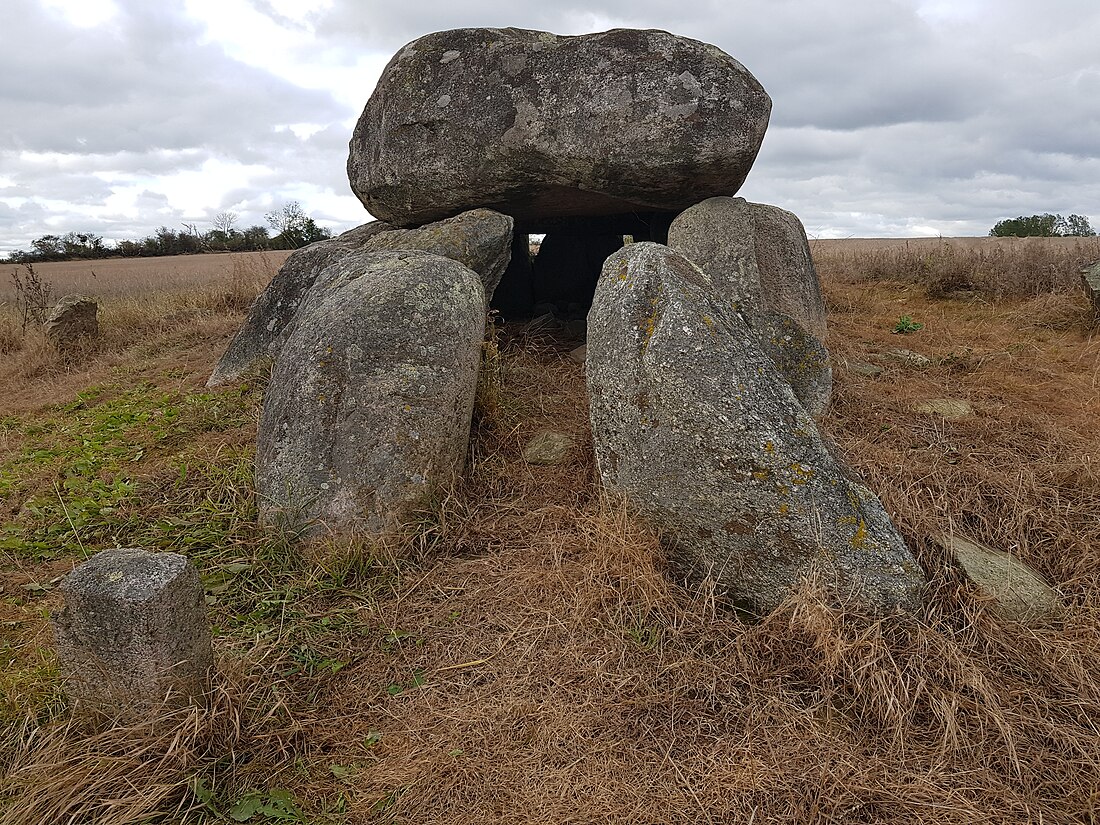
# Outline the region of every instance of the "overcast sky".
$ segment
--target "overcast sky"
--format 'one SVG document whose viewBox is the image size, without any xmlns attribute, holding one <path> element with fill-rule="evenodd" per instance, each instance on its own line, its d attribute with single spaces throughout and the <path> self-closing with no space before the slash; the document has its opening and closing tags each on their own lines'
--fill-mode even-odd
<svg viewBox="0 0 1100 825">
<path fill-rule="evenodd" d="M 363 0 L 0 0 L 0 256 L 44 234 L 86 230 L 113 240 L 144 237 L 161 225 L 197 224 L 202 232 L 219 211 L 237 212 L 240 227 L 263 222 L 263 213 L 295 199 L 320 223 L 338 232 L 371 219 L 347 186 L 345 164 L 350 133 L 385 63 L 403 44 L 429 31 L 470 26 L 513 26 L 573 34 L 622 27 L 660 28 L 716 44 L 748 66 L 773 98 L 772 120 L 759 157 L 740 195 L 793 210 L 815 237 L 984 235 L 998 219 L 1044 212 L 1084 214 L 1100 229 L 1100 2 L 1096 0 L 764 0 L 757 1 L 545 0 L 406 2 Z"/>
</svg>

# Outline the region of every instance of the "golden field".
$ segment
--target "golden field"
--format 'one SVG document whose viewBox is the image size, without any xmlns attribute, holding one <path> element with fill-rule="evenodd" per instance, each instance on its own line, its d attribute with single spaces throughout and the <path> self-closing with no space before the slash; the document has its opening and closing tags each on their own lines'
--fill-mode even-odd
<svg viewBox="0 0 1100 825">
<path fill-rule="evenodd" d="M 1087 823 L 1100 821 L 1100 351 L 1095 314 L 1080 293 L 1078 268 L 1100 256 L 1097 239 L 1016 243 L 988 239 L 813 242 L 828 308 L 836 391 L 822 426 L 882 500 L 932 579 L 923 614 L 874 620 L 835 603 L 811 584 L 759 624 L 744 623 L 706 589 L 677 580 L 655 533 L 600 493 L 588 429 L 583 367 L 565 357 L 574 344 L 560 330 L 507 325 L 499 333 L 501 384 L 481 396 L 465 478 L 401 537 L 382 543 L 336 541 L 292 548 L 258 525 L 251 483 L 253 447 L 265 375 L 211 392 L 205 379 L 277 261 L 243 262 L 168 289 L 163 278 L 192 259 L 146 259 L 116 278 L 96 262 L 96 281 L 111 278 L 119 293 L 100 292 L 102 340 L 62 358 L 32 329 L 0 358 L 0 825 L 273 822 L 276 815 L 240 820 L 253 803 L 266 804 L 284 821 L 318 823 Z M 87 554 L 116 545 L 184 551 L 201 570 L 215 636 L 218 676 L 211 706 L 128 727 L 93 732 L 71 718 L 53 655 L 47 615 L 60 605 L 56 582 Z M 1059 622 L 1030 628 L 997 620 L 943 556 L 932 538 L 953 530 L 1019 556 L 1061 590 L 1068 608 Z M 580 445 L 562 466 L 532 467 L 519 458 L 527 439 L 546 427 L 567 431 Z M 929 358 L 924 368 L 887 360 L 874 379 L 844 367 L 902 347 Z M 915 402 L 931 398 L 966 399 L 975 413 L 955 421 L 914 411 Z M 65 292 L 78 276 L 41 267 Z M 903 315 L 922 325 L 908 335 L 893 332 Z"/>
</svg>

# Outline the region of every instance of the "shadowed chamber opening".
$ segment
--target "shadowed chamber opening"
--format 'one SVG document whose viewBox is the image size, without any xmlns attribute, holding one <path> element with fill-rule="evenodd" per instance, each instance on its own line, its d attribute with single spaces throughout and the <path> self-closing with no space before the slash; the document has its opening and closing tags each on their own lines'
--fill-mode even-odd
<svg viewBox="0 0 1100 825">
<path fill-rule="evenodd" d="M 587 316 L 604 261 L 628 240 L 665 242 L 673 214 L 656 213 L 643 215 L 624 215 L 583 218 L 560 218 L 537 223 L 517 224 L 514 230 L 511 261 L 494 295 L 492 307 L 503 321 L 523 321 L 547 315 L 561 321 L 582 320 Z"/>
</svg>

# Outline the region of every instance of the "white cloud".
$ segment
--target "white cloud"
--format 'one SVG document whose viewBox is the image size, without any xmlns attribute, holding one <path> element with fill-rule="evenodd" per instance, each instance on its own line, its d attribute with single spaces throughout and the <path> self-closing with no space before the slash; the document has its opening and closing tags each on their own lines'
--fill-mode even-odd
<svg viewBox="0 0 1100 825">
<path fill-rule="evenodd" d="M 805 0 L 688 0 L 675 4 L 653 0 L 594 0 L 548 3 L 434 0 L 400 4 L 371 0 L 193 0 L 166 4 L 137 0 L 5 0 L 5 47 L 0 57 L 0 255 L 49 231 L 95 231 L 113 239 L 146 235 L 162 224 L 203 221 L 226 208 L 241 213 L 240 225 L 263 223 L 263 212 L 293 198 L 333 229 L 360 224 L 367 216 L 348 188 L 344 167 L 350 131 L 386 62 L 406 42 L 432 30 L 485 25 L 544 29 L 566 34 L 623 26 L 661 28 L 716 44 L 742 61 L 764 84 L 775 102 L 771 127 L 742 195 L 792 208 L 818 237 L 874 235 L 983 234 L 1000 218 L 1046 211 L 1084 214 L 1100 226 L 1100 65 L 1094 53 L 1100 38 L 1100 5 L 1091 0 L 950 0 L 849 0 L 842 7 Z"/>
</svg>

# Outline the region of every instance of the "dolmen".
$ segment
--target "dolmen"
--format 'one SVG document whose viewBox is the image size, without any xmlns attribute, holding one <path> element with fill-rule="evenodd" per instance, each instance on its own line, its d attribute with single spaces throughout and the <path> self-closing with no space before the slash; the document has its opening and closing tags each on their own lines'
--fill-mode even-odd
<svg viewBox="0 0 1100 825">
<path fill-rule="evenodd" d="M 256 484 L 263 519 L 299 537 L 331 535 L 378 537 L 395 531 L 461 473 L 467 450 L 487 312 L 515 321 L 543 313 L 587 321 L 586 371 L 594 445 L 601 481 L 658 528 L 674 562 L 753 616 L 768 612 L 810 577 L 873 614 L 918 609 L 926 578 L 876 496 L 838 465 L 817 425 L 831 398 L 832 377 L 821 288 L 802 223 L 789 211 L 736 197 L 758 154 L 773 104 L 762 86 L 741 63 L 712 45 L 660 31 L 622 29 L 574 37 L 517 29 L 470 28 L 429 34 L 405 46 L 389 61 L 355 128 L 346 167 L 351 188 L 377 220 L 293 253 L 253 307 L 209 380 L 212 387 L 272 364 L 257 437 Z M 544 236 L 537 257 L 527 254 L 532 233 Z"/>
</svg>

